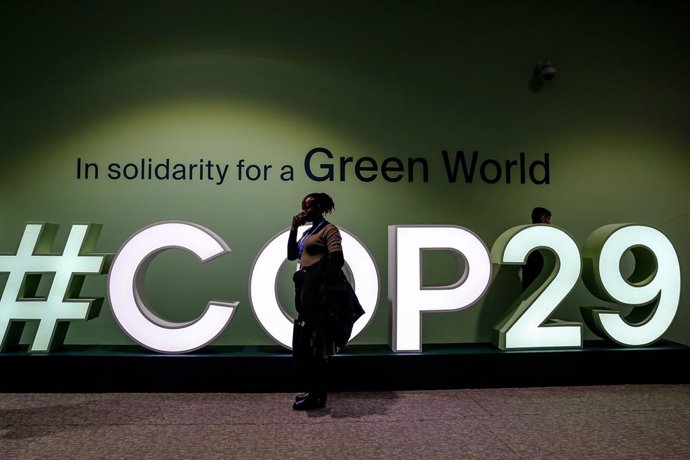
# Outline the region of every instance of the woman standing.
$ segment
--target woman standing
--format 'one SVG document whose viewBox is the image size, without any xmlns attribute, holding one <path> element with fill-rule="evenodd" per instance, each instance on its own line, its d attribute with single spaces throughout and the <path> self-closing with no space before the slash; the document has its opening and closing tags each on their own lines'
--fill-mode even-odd
<svg viewBox="0 0 690 460">
<path fill-rule="evenodd" d="M 325 215 L 331 213 L 336 206 L 330 196 L 324 193 L 311 193 L 302 200 L 302 211 L 293 217 L 287 249 L 289 260 L 298 259 L 298 269 L 293 278 L 296 290 L 295 301 L 298 317 L 294 322 L 293 341 L 293 357 L 298 371 L 307 387 L 307 392 L 297 395 L 292 408 L 296 410 L 311 410 L 325 407 L 327 396 L 326 388 L 328 359 L 336 352 L 336 340 L 329 328 L 327 315 L 331 314 L 329 294 L 325 294 L 324 284 L 329 283 L 329 276 L 340 278 L 346 283 L 345 277 L 341 269 L 344 264 L 340 232 L 336 226 L 325 220 Z M 304 223 L 312 223 L 311 227 L 297 240 L 297 228 Z"/>
</svg>

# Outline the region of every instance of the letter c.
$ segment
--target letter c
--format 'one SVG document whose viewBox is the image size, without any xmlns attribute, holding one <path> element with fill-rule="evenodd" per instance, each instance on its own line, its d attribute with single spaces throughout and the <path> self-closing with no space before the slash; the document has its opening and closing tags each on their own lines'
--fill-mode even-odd
<svg viewBox="0 0 690 460">
<path fill-rule="evenodd" d="M 226 303 L 210 301 L 201 316 L 192 321 L 179 323 L 170 322 L 158 316 L 149 309 L 143 299 L 142 292 L 144 277 L 149 264 L 156 255 L 168 249 L 177 248 L 189 251 L 198 257 L 202 263 L 231 251 L 229 247 L 220 237 L 204 227 L 186 222 L 160 222 L 144 228 L 133 234 L 117 253 L 112 265 L 108 279 L 108 292 L 111 309 L 116 320 L 125 333 L 133 340 L 146 348 L 163 353 L 185 353 L 201 348 L 215 339 L 227 327 L 239 302 Z"/>
</svg>

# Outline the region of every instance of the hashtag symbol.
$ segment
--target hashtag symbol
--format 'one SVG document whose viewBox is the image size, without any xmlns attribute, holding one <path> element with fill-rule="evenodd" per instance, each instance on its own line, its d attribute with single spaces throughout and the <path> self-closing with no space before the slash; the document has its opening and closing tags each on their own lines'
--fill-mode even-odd
<svg viewBox="0 0 690 460">
<path fill-rule="evenodd" d="M 38 322 L 38 327 L 29 351 L 48 351 L 62 344 L 71 320 L 90 320 L 98 315 L 103 298 L 85 299 L 78 297 L 86 274 L 104 274 L 107 270 L 106 255 L 88 254 L 94 250 L 101 226 L 94 224 L 76 224 L 72 226 L 62 254 L 51 253 L 58 227 L 58 224 L 27 224 L 16 255 L 0 254 L 0 273 L 9 273 L 0 301 L 0 351 L 6 350 L 9 345 L 17 345 L 27 321 Z M 39 286 L 46 286 L 42 276 L 53 274 L 52 282 L 49 286 L 47 296 L 40 297 Z"/>
</svg>

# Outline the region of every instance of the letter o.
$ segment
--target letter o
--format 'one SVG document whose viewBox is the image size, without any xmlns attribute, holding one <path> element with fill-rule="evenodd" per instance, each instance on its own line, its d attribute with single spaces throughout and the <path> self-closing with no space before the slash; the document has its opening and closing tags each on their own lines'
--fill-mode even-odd
<svg viewBox="0 0 690 460">
<path fill-rule="evenodd" d="M 286 251 L 290 230 L 285 230 L 272 238 L 262 249 L 253 263 L 250 279 L 250 300 L 255 317 L 266 333 L 273 339 L 286 348 L 291 349 L 293 328 L 293 320 L 285 311 L 279 303 L 276 292 L 276 281 L 279 270 L 286 258 Z M 363 244 L 352 234 L 341 228 L 342 244 L 347 264 L 353 275 L 352 284 L 365 313 L 354 325 L 351 338 L 356 337 L 368 324 L 374 315 L 378 300 L 379 288 L 378 273 L 373 259 Z M 306 230 L 309 226 L 302 226 L 299 232 Z"/>
</svg>

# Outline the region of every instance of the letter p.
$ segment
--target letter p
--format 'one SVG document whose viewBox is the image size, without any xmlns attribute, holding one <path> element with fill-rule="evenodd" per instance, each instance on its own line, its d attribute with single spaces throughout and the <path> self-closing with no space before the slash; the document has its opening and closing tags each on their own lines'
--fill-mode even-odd
<svg viewBox="0 0 690 460">
<path fill-rule="evenodd" d="M 407 351 L 421 351 L 421 312 L 457 311 L 469 307 L 483 295 L 489 284 L 491 277 L 491 264 L 488 250 L 480 238 L 465 228 L 454 226 L 388 226 L 389 257 L 389 300 L 391 305 L 390 332 L 389 344 L 394 352 Z M 424 287 L 422 281 L 422 253 L 423 249 L 452 251 L 464 258 L 465 266 L 464 272 L 456 282 L 447 286 Z"/>
</svg>

